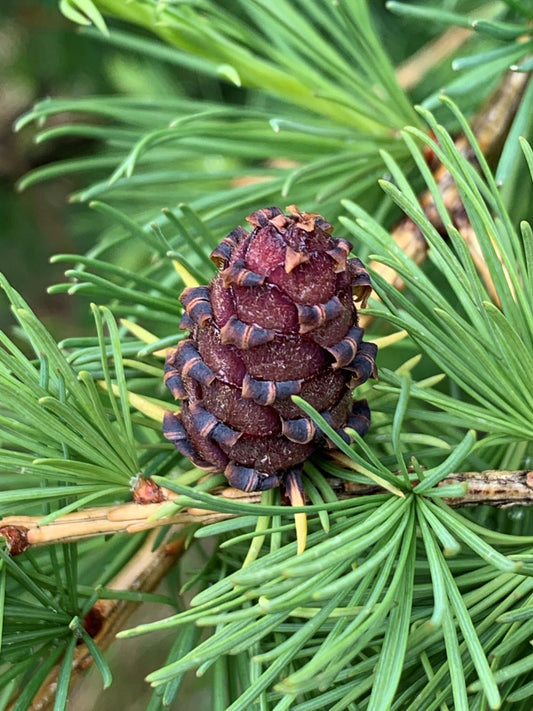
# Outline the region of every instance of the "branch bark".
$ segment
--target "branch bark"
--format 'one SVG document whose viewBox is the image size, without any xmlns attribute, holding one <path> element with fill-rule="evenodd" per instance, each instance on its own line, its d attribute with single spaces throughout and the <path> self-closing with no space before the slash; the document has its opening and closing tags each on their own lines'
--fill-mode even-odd
<svg viewBox="0 0 533 711">
<path fill-rule="evenodd" d="M 462 497 L 446 498 L 442 499 L 452 508 L 460 508 L 471 506 L 488 505 L 499 508 L 507 508 L 515 506 L 528 506 L 533 505 L 533 471 L 529 470 L 502 471 L 497 470 L 488 470 L 480 472 L 467 472 L 453 473 L 440 482 L 439 487 L 454 485 L 464 485 L 465 493 Z M 347 482 L 346 487 L 347 494 L 384 493 L 377 487 L 368 487 Z"/>
<path fill-rule="evenodd" d="M 182 509 L 174 515 L 160 515 L 176 495 L 168 490 L 162 489 L 160 502 L 143 504 L 133 502 L 107 507 L 95 507 L 66 515 L 44 526 L 40 523 L 42 516 L 8 516 L 0 522 L 0 533 L 5 539 L 11 555 L 16 555 L 31 547 L 78 541 L 100 535 L 107 535 L 119 532 L 133 533 L 168 525 L 183 526 L 191 524 L 206 525 L 227 519 L 236 515 L 194 508 Z M 528 506 L 533 504 L 533 470 L 500 471 L 488 470 L 480 472 L 463 472 L 450 474 L 439 485 L 463 484 L 465 489 L 464 496 L 444 500 L 451 506 L 457 508 L 466 506 L 489 505 L 497 507 Z M 332 478 L 331 483 L 339 498 L 343 499 L 384 492 L 379 486 L 361 484 Z M 217 495 L 223 498 L 231 498 L 247 503 L 259 503 L 261 496 L 260 492 L 248 493 L 229 487 L 219 491 Z M 350 466 L 350 460 L 340 453 L 332 453 L 332 457 L 344 466 Z"/>
</svg>

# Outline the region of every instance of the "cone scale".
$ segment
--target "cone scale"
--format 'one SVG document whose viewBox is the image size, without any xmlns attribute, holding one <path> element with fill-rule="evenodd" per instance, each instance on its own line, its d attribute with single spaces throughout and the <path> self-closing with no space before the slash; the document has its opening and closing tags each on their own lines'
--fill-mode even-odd
<svg viewBox="0 0 533 711">
<path fill-rule="evenodd" d="M 319 429 L 290 399 L 297 393 L 318 410 L 344 440 L 349 441 L 346 427 L 365 435 L 371 422 L 367 401 L 352 399 L 355 388 L 376 375 L 375 360 L 377 346 L 363 341 L 363 329 L 357 326 L 357 303 L 364 307 L 372 288 L 369 276 L 359 259 L 350 257 L 351 243 L 331 236 L 332 228 L 319 214 L 301 212 L 292 205 L 285 214 L 275 207 L 258 210 L 247 218 L 251 232 L 239 227 L 224 239 L 210 256 L 220 271 L 209 286 L 186 288 L 180 298 L 185 310 L 181 325 L 191 335 L 166 357 L 165 381 L 175 398 L 181 400 L 181 413 L 166 412 L 163 427 L 164 434 L 184 456 L 206 471 L 223 472 L 232 486 L 247 491 L 265 490 L 279 485 L 319 447 L 330 444 Z"/>
</svg>

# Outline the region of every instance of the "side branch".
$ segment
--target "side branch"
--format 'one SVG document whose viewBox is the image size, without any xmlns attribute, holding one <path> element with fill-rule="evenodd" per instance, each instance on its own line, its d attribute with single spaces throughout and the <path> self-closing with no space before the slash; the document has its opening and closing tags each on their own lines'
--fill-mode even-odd
<svg viewBox="0 0 533 711">
<path fill-rule="evenodd" d="M 497 160 L 529 80 L 527 73 L 508 72 L 494 93 L 472 121 L 472 130 L 482 152 L 490 162 Z M 450 220 L 462 236 L 470 252 L 477 270 L 484 282 L 488 292 L 495 305 L 500 302 L 476 235 L 465 211 L 458 189 L 446 167 L 434 156 L 428 157 L 433 175 L 444 203 L 448 211 Z M 408 217 L 404 217 L 394 226 L 391 235 L 396 244 L 418 265 L 424 263 L 428 254 L 428 245 L 418 225 Z M 420 204 L 426 216 L 439 232 L 445 234 L 445 229 L 435 205 L 434 199 L 430 191 L 426 190 L 419 197 Z M 406 286 L 394 269 L 379 262 L 371 262 L 369 266 L 372 271 L 378 273 L 400 291 Z M 457 148 L 477 167 L 477 162 L 472 149 L 464 135 L 459 135 L 455 142 Z M 361 314 L 360 325 L 366 328 L 375 318 L 369 314 Z"/>
<path fill-rule="evenodd" d="M 165 541 L 154 550 L 153 546 L 157 535 L 155 531 L 149 535 L 143 545 L 125 566 L 109 583 L 107 587 L 116 590 L 147 592 L 155 589 L 171 568 L 185 551 L 185 538 L 172 539 L 175 531 L 171 529 L 167 535 Z M 128 619 L 140 603 L 118 599 L 99 599 L 88 614 L 89 633 L 101 651 L 105 651 L 113 642 L 118 631 L 122 629 Z M 50 672 L 26 711 L 50 711 L 54 705 L 60 668 L 59 663 Z M 94 662 L 86 643 L 80 643 L 75 652 L 70 680 L 71 687 Z M 7 710 L 13 711 L 16 701 Z"/>
<path fill-rule="evenodd" d="M 146 504 L 131 502 L 109 507 L 94 507 L 66 515 L 44 526 L 39 523 L 43 519 L 38 516 L 8 516 L 0 522 L 0 533 L 5 539 L 11 555 L 16 555 L 31 547 L 77 541 L 96 536 L 122 532 L 132 533 L 169 525 L 185 526 L 191 524 L 206 525 L 236 516 L 232 514 L 193 508 L 182 509 L 174 515 L 160 516 L 168 504 L 176 495 L 165 489 L 161 489 L 161 502 Z M 528 506 L 533 504 L 533 470 L 504 471 L 487 470 L 480 472 L 463 472 L 451 474 L 441 482 L 440 486 L 464 484 L 465 493 L 459 497 L 445 499 L 449 506 L 456 508 L 468 506 L 489 505 L 497 507 Z M 339 498 L 344 499 L 384 492 L 377 486 L 332 479 L 331 483 Z M 247 493 L 228 487 L 218 493 L 219 497 L 236 499 L 246 503 L 260 503 L 261 493 Z M 343 455 L 338 453 L 335 459 L 341 459 Z"/>
</svg>

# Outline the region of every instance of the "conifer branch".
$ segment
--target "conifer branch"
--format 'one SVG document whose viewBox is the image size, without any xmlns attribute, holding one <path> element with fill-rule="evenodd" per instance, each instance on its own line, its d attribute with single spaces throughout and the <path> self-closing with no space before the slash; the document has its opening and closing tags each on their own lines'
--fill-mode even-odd
<svg viewBox="0 0 533 711">
<path fill-rule="evenodd" d="M 78 541 L 97 536 L 118 533 L 135 533 L 168 525 L 183 526 L 195 524 L 203 527 L 238 515 L 188 507 L 173 515 L 160 515 L 176 495 L 168 490 L 161 488 L 162 500 L 157 503 L 144 503 L 128 502 L 120 505 L 95 507 L 65 515 L 44 526 L 40 524 L 41 516 L 6 516 L 0 523 L 0 535 L 4 536 L 11 555 L 17 555 L 32 547 Z M 488 505 L 500 508 L 533 505 L 533 470 L 495 470 L 452 473 L 440 482 L 439 486 L 464 485 L 464 492 L 462 496 L 446 499 L 446 503 L 453 508 Z M 330 479 L 331 486 L 340 499 L 384 493 L 384 489 L 375 485 Z M 220 497 L 233 499 L 249 504 L 259 504 L 261 497 L 260 492 L 247 493 L 228 487 L 217 493 Z M 332 453 L 331 457 L 344 466 L 350 467 L 351 461 L 341 453 Z"/>
<path fill-rule="evenodd" d="M 88 201 L 117 228 L 85 257 L 58 256 L 76 265 L 52 291 L 93 296 L 97 336 L 66 339 L 58 347 L 12 287 L 4 287 L 26 339 L 22 348 L 5 335 L 0 346 L 2 512 L 0 542 L 17 561 L 0 551 L 0 707 L 15 711 L 66 711 L 69 688 L 95 662 L 107 687 L 112 677 L 102 656 L 140 601 L 156 600 L 152 592 L 181 556 L 190 537 L 219 537 L 215 551 L 183 589 L 201 588 L 186 610 L 122 632 L 122 639 L 174 627 L 176 636 L 164 665 L 146 678 L 157 689 L 147 708 L 173 706 L 183 674 L 197 667 L 199 676 L 211 668 L 214 706 L 244 711 L 255 704 L 275 708 L 387 709 L 447 706 L 527 709 L 531 695 L 532 543 L 527 518 L 493 510 L 533 504 L 533 470 L 519 469 L 531 460 L 533 393 L 533 255 L 530 223 L 515 231 L 518 215 L 531 219 L 526 167 L 533 176 L 533 150 L 522 142 L 527 165 L 520 164 L 518 135 L 532 138 L 532 13 L 525 2 L 487 3 L 468 13 L 467 3 L 450 9 L 389 1 L 386 8 L 428 23 L 417 37 L 434 37 L 433 23 L 457 25 L 412 57 L 400 30 L 393 55 L 404 62 L 397 70 L 382 48 L 386 34 L 375 34 L 372 3 L 266 0 L 249 3 L 174 3 L 74 0 L 60 4 L 70 19 L 109 34 L 101 11 L 139 28 L 140 34 L 111 30 L 109 43 L 184 68 L 184 80 L 140 72 L 131 58 L 137 86 L 154 82 L 157 97 L 101 97 L 42 101 L 17 124 L 38 121 L 38 141 L 80 135 L 102 143 L 103 153 L 36 168 L 21 185 L 79 170 L 96 177 L 74 199 Z M 175 462 L 156 425 L 162 410 L 160 356 L 175 335 L 180 314 L 171 260 L 176 260 L 179 282 L 207 282 L 213 270 L 207 256 L 218 235 L 246 205 L 273 204 L 280 191 L 293 203 L 319 204 L 385 264 L 372 263 L 388 336 L 376 332 L 389 345 L 410 336 L 381 366 L 380 383 L 368 395 L 375 417 L 373 435 L 351 447 L 318 411 L 301 400 L 300 408 L 338 448 L 306 462 L 305 496 L 299 480 L 282 479 L 282 509 L 277 489 L 251 494 L 231 488 L 221 475 L 207 479 L 197 470 L 168 475 Z M 473 33 L 473 40 L 453 67 L 467 69 L 458 79 L 431 70 Z M 457 122 L 431 115 L 444 85 L 463 107 L 443 98 L 466 134 L 458 137 Z M 97 117 L 93 124 L 45 125 L 47 118 L 72 113 Z M 390 232 L 380 224 L 392 202 L 406 215 Z M 419 117 L 403 89 L 413 85 L 422 104 Z M 499 80 L 501 85 L 483 108 L 470 108 Z M 386 201 L 375 184 L 383 172 L 383 155 L 392 177 L 382 182 Z M 148 227 L 145 221 L 164 203 L 173 207 Z M 492 506 L 463 517 L 449 508 Z M 471 131 L 461 110 L 475 114 Z M 221 93 L 219 78 L 235 85 Z M 208 81 L 196 92 L 196 74 Z M 115 532 L 142 534 L 105 539 Z M 422 353 L 428 359 L 412 377 Z M 396 291 L 408 284 L 409 298 Z M 519 71 L 500 76 L 511 65 Z"/>
</svg>

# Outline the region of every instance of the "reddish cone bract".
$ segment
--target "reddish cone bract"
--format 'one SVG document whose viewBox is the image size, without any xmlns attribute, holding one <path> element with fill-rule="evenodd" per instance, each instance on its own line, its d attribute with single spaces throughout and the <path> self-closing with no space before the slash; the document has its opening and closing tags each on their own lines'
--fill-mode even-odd
<svg viewBox="0 0 533 711">
<path fill-rule="evenodd" d="M 326 440 L 313 422 L 290 399 L 297 393 L 320 412 L 345 440 L 350 440 L 344 428 L 349 427 L 363 436 L 369 428 L 370 414 L 366 401 L 353 401 L 352 391 L 375 374 L 376 345 L 363 342 L 363 329 L 358 327 L 356 302 L 364 306 L 371 290 L 370 278 L 360 260 L 349 257 L 351 243 L 331 236 L 332 228 L 320 215 L 302 212 L 292 205 L 285 215 L 276 207 L 258 210 L 247 218 L 253 230 L 249 233 L 240 226 L 224 239 L 210 256 L 220 270 L 209 286 L 186 288 L 180 298 L 185 308 L 181 326 L 189 330 L 191 335 L 166 357 L 165 382 L 175 397 L 183 402 L 180 414 L 166 412 L 163 428 L 165 436 L 198 466 L 207 470 L 224 472 L 232 486 L 248 491 L 263 490 L 277 486 L 288 471 L 297 467 Z"/>
</svg>

